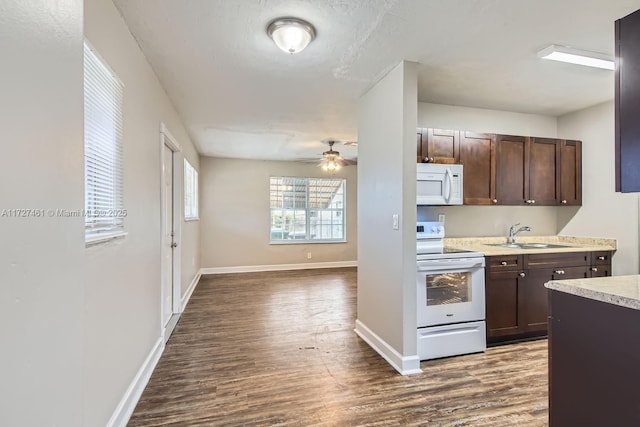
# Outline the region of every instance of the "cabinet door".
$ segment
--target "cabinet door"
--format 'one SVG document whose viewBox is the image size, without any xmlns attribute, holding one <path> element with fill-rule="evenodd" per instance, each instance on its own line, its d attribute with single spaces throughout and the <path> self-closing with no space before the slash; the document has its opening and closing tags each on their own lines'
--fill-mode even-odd
<svg viewBox="0 0 640 427">
<path fill-rule="evenodd" d="M 517 271 L 495 271 L 487 270 L 485 284 L 486 321 L 487 333 L 487 338 L 519 334 L 521 330 L 518 311 L 519 303 L 519 291 L 521 287 L 521 272 Z"/>
<path fill-rule="evenodd" d="M 640 11 L 637 11 L 615 21 L 615 40 L 616 58 L 625 58 L 617 64 L 615 77 L 615 190 L 619 192 L 640 192 L 640 169 L 638 165 L 640 161 L 640 119 L 640 90 L 640 75 L 638 71 L 640 67 Z"/>
<path fill-rule="evenodd" d="M 560 173 L 560 195 L 559 199 L 561 205 L 582 205 L 582 178 L 581 141 L 561 140 L 560 145 L 560 158 L 561 162 Z"/>
<path fill-rule="evenodd" d="M 533 205 L 555 205 L 559 203 L 560 183 L 560 141 L 556 139 L 542 138 L 531 138 L 529 146 L 529 196 L 525 203 Z"/>
<path fill-rule="evenodd" d="M 422 148 L 422 158 L 428 158 L 428 161 L 432 162 L 438 159 L 445 163 L 459 163 L 459 131 L 455 130 L 448 130 L 428 128 L 427 133 L 426 143 L 425 145 L 424 131 L 423 129 Z"/>
<path fill-rule="evenodd" d="M 549 268 L 543 268 L 541 269 L 535 269 L 526 271 L 526 276 L 522 287 L 520 291 L 518 302 L 520 311 L 522 328 L 528 332 L 543 332 L 547 330 L 548 307 L 548 300 L 547 289 L 543 284 L 552 279 L 553 273 L 553 269 Z"/>
<path fill-rule="evenodd" d="M 529 164 L 527 145 L 528 137 L 518 136 L 496 135 L 496 192 L 497 204 L 506 205 L 523 205 L 529 198 L 529 173 L 528 162 Z"/>
<path fill-rule="evenodd" d="M 464 167 L 464 187 L 463 191 L 464 199 L 464 204 L 475 205 L 487 205 L 497 203 L 495 191 L 496 173 L 496 153 L 494 135 L 461 131 L 460 133 L 459 156 L 460 162 Z"/>
<path fill-rule="evenodd" d="M 422 154 L 422 129 L 418 128 L 417 131 L 417 163 L 422 163 L 424 160 Z"/>
</svg>

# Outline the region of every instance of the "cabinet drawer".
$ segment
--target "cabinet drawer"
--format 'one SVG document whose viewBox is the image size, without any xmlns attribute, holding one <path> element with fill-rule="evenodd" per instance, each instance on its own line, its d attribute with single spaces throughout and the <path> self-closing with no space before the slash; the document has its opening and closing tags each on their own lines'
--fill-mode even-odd
<svg viewBox="0 0 640 427">
<path fill-rule="evenodd" d="M 591 261 L 591 254 L 587 252 L 571 252 L 567 253 L 552 253 L 530 254 L 524 256 L 524 265 L 526 269 L 549 268 L 583 266 L 589 265 Z"/>
<path fill-rule="evenodd" d="M 591 253 L 591 265 L 609 265 L 611 262 L 611 252 L 609 251 L 597 251 Z"/>
<path fill-rule="evenodd" d="M 502 271 L 523 270 L 523 262 L 522 255 L 505 255 L 503 256 L 494 256 L 486 257 L 486 269 L 493 271 Z"/>
</svg>

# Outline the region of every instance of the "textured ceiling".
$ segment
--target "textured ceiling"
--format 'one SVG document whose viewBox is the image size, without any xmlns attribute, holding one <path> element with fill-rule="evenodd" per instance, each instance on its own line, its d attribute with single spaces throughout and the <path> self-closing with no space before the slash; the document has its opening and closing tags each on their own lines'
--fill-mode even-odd
<svg viewBox="0 0 640 427">
<path fill-rule="evenodd" d="M 419 101 L 550 115 L 556 116 L 612 99 L 614 72 L 537 59 L 536 51 L 553 43 L 614 55 L 614 21 L 640 8 L 639 0 L 275 0 L 113 0 L 174 103 L 200 152 L 208 156 L 265 159 L 289 159 L 317 157 L 328 148 L 321 139 L 357 140 L 357 98 L 402 60 L 419 62 Z M 304 52 L 291 56 L 279 50 L 264 31 L 272 18 L 294 16 L 308 20 L 317 28 L 317 37 Z M 346 156 L 356 155 L 356 148 L 340 145 L 335 147 Z"/>
</svg>

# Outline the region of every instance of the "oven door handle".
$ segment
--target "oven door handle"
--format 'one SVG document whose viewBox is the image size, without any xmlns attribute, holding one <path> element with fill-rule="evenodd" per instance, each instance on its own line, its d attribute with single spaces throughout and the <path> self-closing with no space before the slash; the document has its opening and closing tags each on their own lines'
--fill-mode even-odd
<svg viewBox="0 0 640 427">
<path fill-rule="evenodd" d="M 462 263 L 458 264 L 454 263 L 444 265 L 440 264 L 423 264 L 419 261 L 417 264 L 417 272 L 427 272 L 431 274 L 446 273 L 446 272 L 466 270 L 474 270 L 484 268 L 483 262 L 481 261 L 470 263 Z"/>
</svg>

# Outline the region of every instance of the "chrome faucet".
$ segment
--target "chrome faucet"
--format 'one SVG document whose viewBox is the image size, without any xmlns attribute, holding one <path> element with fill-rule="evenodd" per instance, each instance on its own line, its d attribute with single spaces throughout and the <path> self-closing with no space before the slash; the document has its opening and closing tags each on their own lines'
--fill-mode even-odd
<svg viewBox="0 0 640 427">
<path fill-rule="evenodd" d="M 508 241 L 509 244 L 515 244 L 516 242 L 516 235 L 523 231 L 527 231 L 528 232 L 532 230 L 532 228 L 528 226 L 524 226 L 517 229 L 517 227 L 521 224 L 519 223 L 512 225 L 509 230 L 509 234 Z"/>
</svg>

